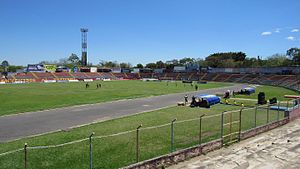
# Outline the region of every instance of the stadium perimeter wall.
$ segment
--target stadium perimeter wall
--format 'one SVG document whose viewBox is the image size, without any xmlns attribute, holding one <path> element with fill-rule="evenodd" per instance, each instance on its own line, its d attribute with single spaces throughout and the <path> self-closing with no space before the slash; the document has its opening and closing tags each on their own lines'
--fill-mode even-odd
<svg viewBox="0 0 300 169">
<path fill-rule="evenodd" d="M 294 109 L 294 110 L 290 112 L 289 117 L 290 120 L 295 120 L 295 119 L 300 117 L 300 108 L 296 109 Z M 298 106 L 299 108 L 299 103 Z"/>
<path fill-rule="evenodd" d="M 223 143 L 223 139 L 219 139 L 204 144 L 185 149 L 174 152 L 167 155 L 160 156 L 149 160 L 144 161 L 125 167 L 121 168 L 124 169 L 148 169 L 164 167 L 170 166 L 175 164 L 200 155 L 221 148 Z"/>
</svg>

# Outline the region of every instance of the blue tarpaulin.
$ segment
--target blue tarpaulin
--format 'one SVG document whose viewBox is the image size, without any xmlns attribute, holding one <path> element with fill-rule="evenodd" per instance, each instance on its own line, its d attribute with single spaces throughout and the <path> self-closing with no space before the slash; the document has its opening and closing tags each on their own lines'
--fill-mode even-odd
<svg viewBox="0 0 300 169">
<path fill-rule="evenodd" d="M 202 97 L 204 101 L 205 100 L 208 102 L 209 106 L 212 105 L 219 103 L 220 103 L 221 100 L 220 97 L 216 96 L 217 95 L 203 94 L 199 94 L 194 97 L 199 98 L 201 99 Z"/>
</svg>

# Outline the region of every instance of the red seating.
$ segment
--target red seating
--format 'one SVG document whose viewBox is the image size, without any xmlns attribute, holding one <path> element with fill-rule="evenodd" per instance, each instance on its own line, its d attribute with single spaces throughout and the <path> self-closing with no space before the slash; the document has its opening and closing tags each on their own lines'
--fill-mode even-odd
<svg viewBox="0 0 300 169">
<path fill-rule="evenodd" d="M 300 90 L 300 77 L 293 75 L 275 75 L 267 74 L 269 75 L 247 74 L 241 74 L 219 73 L 191 73 L 176 73 L 172 72 L 166 73 L 122 73 L 100 72 L 80 72 L 76 73 L 62 72 L 51 73 L 45 72 L 38 72 L 32 73 L 18 73 L 14 75 L 11 75 L 6 78 L 0 77 L 0 81 L 12 82 L 17 81 L 35 82 L 39 82 L 43 80 L 64 79 L 99 79 L 129 79 L 152 78 L 156 78 L 162 80 L 191 80 L 196 81 L 201 80 L 208 81 L 231 82 L 249 83 L 266 84 L 270 85 L 281 86 L 291 88 L 296 90 Z"/>
<path fill-rule="evenodd" d="M 15 76 L 16 79 L 35 79 L 34 75 L 31 73 L 17 73 Z"/>
<path fill-rule="evenodd" d="M 55 77 L 60 78 L 73 78 L 73 76 L 70 76 L 72 75 L 68 72 L 56 72 L 58 73 L 54 73 Z"/>
<path fill-rule="evenodd" d="M 40 73 L 35 73 L 38 78 L 43 79 L 52 80 L 56 78 L 54 77 L 53 74 L 46 72 L 48 73 L 44 72 L 46 73 L 42 72 Z"/>
</svg>

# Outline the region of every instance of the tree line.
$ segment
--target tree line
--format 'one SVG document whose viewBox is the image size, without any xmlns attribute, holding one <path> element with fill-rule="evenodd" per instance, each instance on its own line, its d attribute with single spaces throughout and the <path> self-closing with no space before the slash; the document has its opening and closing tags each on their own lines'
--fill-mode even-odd
<svg viewBox="0 0 300 169">
<path fill-rule="evenodd" d="M 293 66 L 300 66 L 300 48 L 289 48 L 285 54 L 275 54 L 271 56 L 264 59 L 260 56 L 254 57 L 249 57 L 243 52 L 230 52 L 214 53 L 208 56 L 204 59 L 200 58 L 195 58 L 187 57 L 180 59 L 175 59 L 163 62 L 162 60 L 145 64 L 139 63 L 134 66 L 132 64 L 123 62 L 119 63 L 116 61 L 106 61 L 102 60 L 97 64 L 88 63 L 88 67 L 94 66 L 112 68 L 143 68 L 158 69 L 163 68 L 171 70 L 176 66 L 184 66 L 188 64 L 197 64 L 202 67 L 223 68 L 232 68 L 255 67 L 270 67 Z M 41 61 L 40 64 L 53 64 L 65 66 L 69 68 L 73 68 L 75 66 L 81 66 L 81 60 L 76 54 L 72 53 L 69 57 L 61 59 L 57 61 Z M 10 65 L 7 60 L 1 62 L 0 68 L 0 72 L 16 72 L 16 70 L 24 68 L 23 66 Z"/>
</svg>

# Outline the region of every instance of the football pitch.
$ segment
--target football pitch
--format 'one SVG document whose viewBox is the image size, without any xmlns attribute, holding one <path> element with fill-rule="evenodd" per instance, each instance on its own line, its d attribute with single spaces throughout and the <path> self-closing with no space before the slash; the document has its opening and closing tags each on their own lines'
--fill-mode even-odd
<svg viewBox="0 0 300 169">
<path fill-rule="evenodd" d="M 233 106 L 220 104 L 211 107 L 210 109 L 201 108 L 179 107 L 176 106 L 131 116 L 111 120 L 86 126 L 30 138 L 26 138 L 0 144 L 0 154 L 12 150 L 22 148 L 26 142 L 29 146 L 42 146 L 57 145 L 86 138 L 93 132 L 95 132 L 93 143 L 93 159 L 94 168 L 116 168 L 135 163 L 135 146 L 136 136 L 135 129 L 142 123 L 142 127 L 140 133 L 140 160 L 144 160 L 168 153 L 170 152 L 170 127 L 169 123 L 176 118 L 179 123 L 175 123 L 175 134 L 174 145 L 176 150 L 192 146 L 198 144 L 199 126 L 199 116 L 205 114 L 212 118 L 203 119 L 202 130 L 203 134 L 202 143 L 207 142 L 215 139 L 220 138 L 220 114 L 225 111 L 240 110 L 241 106 Z M 28 168 L 88 168 L 89 164 L 89 143 L 87 139 L 83 141 L 65 145 L 39 149 L 28 149 Z M 23 168 L 24 151 L 20 151 L 4 156 L 0 156 L 0 168 Z M 256 91 L 265 91 L 267 99 L 274 97 L 281 99 L 283 94 L 297 94 L 294 92 L 283 88 L 266 86 L 259 86 Z M 125 82 L 128 83 L 144 83 L 147 85 L 161 85 L 160 90 L 157 94 L 164 89 L 173 88 L 173 92 L 181 85 L 182 91 L 190 91 L 195 89 L 181 84 L 170 84 L 162 83 L 157 84 L 153 82 L 148 83 L 144 82 Z M 242 118 L 242 130 L 246 130 L 254 126 L 252 110 L 244 111 Z M 257 113 L 257 125 L 266 124 L 266 109 L 260 109 Z M 269 122 L 276 120 L 278 118 L 283 118 L 283 114 L 281 111 L 278 117 L 277 111 L 269 111 Z M 125 132 L 118 135 L 110 136 L 110 134 Z M 238 96 L 242 98 L 249 98 L 249 96 Z M 222 85 L 222 83 L 211 83 L 211 84 Z M 251 97 L 257 96 L 257 92 Z M 106 83 L 102 84 L 104 89 Z M 247 104 L 256 104 L 250 102 Z M 86 89 L 89 90 L 97 90 L 95 89 Z M 108 136 L 110 137 L 100 137 L 102 136 Z M 151 128 L 153 126 L 157 127 Z"/>
<path fill-rule="evenodd" d="M 165 94 L 185 92 L 195 90 L 194 86 L 180 82 L 145 82 L 137 80 L 132 80 L 128 81 L 100 81 L 88 82 L 89 86 L 90 87 L 86 88 L 86 82 L 72 83 L 41 83 L 19 84 L 9 84 L 0 86 L 0 116 L 26 112 L 42 110 L 77 105 L 97 103 L 125 99 L 142 98 L 140 97 L 156 96 Z M 223 87 L 233 85 L 229 83 L 210 82 L 206 84 L 198 84 L 199 90 L 204 89 Z M 97 88 L 97 84 L 101 84 L 101 88 Z"/>
</svg>

